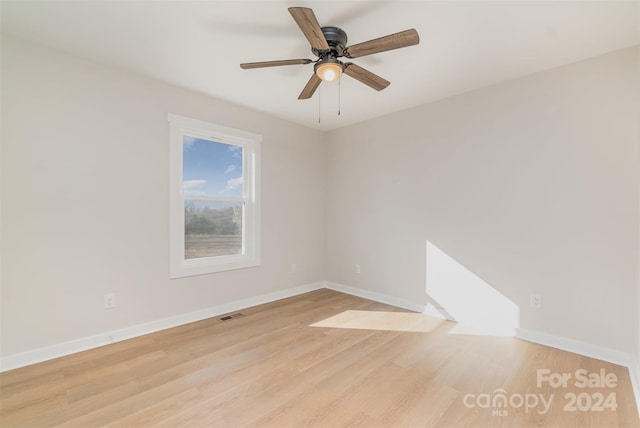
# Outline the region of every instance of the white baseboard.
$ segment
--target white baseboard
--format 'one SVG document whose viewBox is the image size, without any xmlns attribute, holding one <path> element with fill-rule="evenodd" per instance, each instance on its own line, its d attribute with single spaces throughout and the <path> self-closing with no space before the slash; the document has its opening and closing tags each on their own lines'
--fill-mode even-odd
<svg viewBox="0 0 640 428">
<path fill-rule="evenodd" d="M 272 293 L 231 302 L 176 316 L 162 319 L 117 330 L 108 331 L 95 335 L 16 354 L 10 355 L 0 358 L 0 372 L 14 369 L 83 351 L 167 329 L 266 303 L 324 288 L 330 289 L 352 295 L 418 312 L 425 312 L 426 305 L 416 304 L 407 300 L 370 291 L 330 282 L 318 282 Z"/>
<path fill-rule="evenodd" d="M 527 329 L 517 328 L 516 337 L 528 341 L 559 349 L 578 354 L 588 357 L 605 361 L 630 368 L 633 361 L 633 358 L 631 354 L 571 339 Z"/>
<path fill-rule="evenodd" d="M 162 319 L 117 330 L 103 332 L 99 334 L 12 355 L 0 358 L 0 372 L 14 369 L 110 344 L 116 342 L 129 339 L 162 330 L 236 311 L 250 307 L 283 299 L 289 297 L 324 288 L 324 282 L 318 282 L 245 299 L 235 301 L 180 315 Z"/>
<path fill-rule="evenodd" d="M 328 281 L 325 281 L 325 288 L 331 289 L 337 291 L 374 301 L 387 304 L 412 311 L 423 313 L 427 310 L 427 306 L 423 304 L 418 304 L 399 297 L 391 296 L 367 290 L 344 285 Z"/>
</svg>

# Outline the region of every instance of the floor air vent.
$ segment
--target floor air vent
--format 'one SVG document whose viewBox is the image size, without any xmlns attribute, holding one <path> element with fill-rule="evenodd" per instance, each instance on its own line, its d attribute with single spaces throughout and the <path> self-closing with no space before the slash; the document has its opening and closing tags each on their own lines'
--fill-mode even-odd
<svg viewBox="0 0 640 428">
<path fill-rule="evenodd" d="M 221 316 L 223 317 L 219 317 L 219 320 L 223 322 L 229 321 L 233 319 L 234 319 L 245 316 L 241 313 L 236 313 L 236 314 Z"/>
</svg>

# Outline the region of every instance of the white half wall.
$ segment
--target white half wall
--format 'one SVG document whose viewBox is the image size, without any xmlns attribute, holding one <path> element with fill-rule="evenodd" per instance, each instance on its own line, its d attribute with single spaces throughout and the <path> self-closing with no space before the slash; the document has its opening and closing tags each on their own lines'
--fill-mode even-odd
<svg viewBox="0 0 640 428">
<path fill-rule="evenodd" d="M 426 247 L 427 241 L 517 306 L 520 328 L 633 355 L 638 338 L 638 187 L 639 93 L 638 46 L 536 74 L 330 132 L 327 137 L 327 280 L 421 304 L 439 304 L 428 293 Z M 542 295 L 543 309 L 530 308 L 530 294 Z M 463 303 L 470 295 L 459 293 L 453 297 Z"/>
<path fill-rule="evenodd" d="M 2 178 L 2 246 L 1 357 L 6 357 L 145 324 L 324 280 L 325 147 L 323 134 L 267 115 L 145 78 L 4 36 L 2 40 Z M 262 135 L 262 267 L 169 280 L 169 112 L 255 133 Z M 115 292 L 117 308 L 103 310 L 103 294 Z M 297 264 L 297 272 L 291 273 L 292 263 Z"/>
</svg>

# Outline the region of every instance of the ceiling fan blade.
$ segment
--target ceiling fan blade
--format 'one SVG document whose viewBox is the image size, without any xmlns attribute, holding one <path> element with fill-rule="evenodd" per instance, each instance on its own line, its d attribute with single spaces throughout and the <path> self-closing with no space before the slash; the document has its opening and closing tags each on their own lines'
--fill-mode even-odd
<svg viewBox="0 0 640 428">
<path fill-rule="evenodd" d="M 312 9 L 301 7 L 290 7 L 288 10 L 302 31 L 312 47 L 320 51 L 328 51 L 330 48 Z"/>
<path fill-rule="evenodd" d="M 322 81 L 314 72 L 313 74 L 300 94 L 298 98 L 299 100 L 311 98 L 314 93 Z"/>
<path fill-rule="evenodd" d="M 410 29 L 404 31 L 382 37 L 347 47 L 345 51 L 345 56 L 349 58 L 356 58 L 368 55 L 386 51 L 419 44 L 419 35 L 415 29 Z"/>
<path fill-rule="evenodd" d="M 314 61 L 308 59 L 290 59 L 292 60 L 287 60 L 267 61 L 261 62 L 243 63 L 239 65 L 243 69 L 248 69 L 270 67 L 278 66 L 295 65 L 299 65 L 308 64 Z"/>
<path fill-rule="evenodd" d="M 390 82 L 371 72 L 355 64 L 351 63 L 346 63 L 344 69 L 344 73 L 349 76 L 365 84 L 378 91 L 380 91 L 388 86 Z"/>
</svg>

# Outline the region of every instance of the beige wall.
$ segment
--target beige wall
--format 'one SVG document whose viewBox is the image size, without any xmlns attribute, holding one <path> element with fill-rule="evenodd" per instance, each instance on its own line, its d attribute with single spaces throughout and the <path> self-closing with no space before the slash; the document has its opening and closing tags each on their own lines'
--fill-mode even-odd
<svg viewBox="0 0 640 428">
<path fill-rule="evenodd" d="M 515 80 L 328 133 L 327 280 L 421 303 L 428 301 L 425 291 L 425 241 L 431 243 L 519 306 L 521 328 L 576 340 L 629 353 L 634 352 L 637 333 L 638 207 L 638 48 L 632 48 Z M 544 309 L 535 311 L 528 306 L 531 292 L 543 295 Z M 361 274 L 354 273 L 354 264 L 361 264 Z M 462 302 L 470 297 L 461 294 L 456 298 Z M 466 302 L 481 308 L 483 302 Z"/>
<path fill-rule="evenodd" d="M 2 37 L 2 262 L 2 357 L 326 279 L 418 303 L 426 303 L 426 244 L 427 240 L 518 305 L 521 327 L 628 352 L 640 347 L 640 304 L 638 118 L 638 49 L 630 49 L 512 81 L 325 134 L 231 104 L 12 39 Z M 262 267 L 174 280 L 168 280 L 168 112 L 262 134 Z M 117 308 L 105 312 L 101 302 L 105 292 L 117 293 Z M 545 307 L 540 311 L 529 309 L 529 293 L 543 294 Z M 290 263 L 297 263 L 298 273 L 290 273 Z M 354 264 L 361 264 L 362 274 L 354 274 Z"/>
<path fill-rule="evenodd" d="M 322 280 L 324 275 L 325 152 L 322 134 L 257 112 L 3 36 L 2 49 L 2 356 L 10 355 L 251 297 Z M 262 134 L 262 267 L 169 281 L 169 153 L 168 112 L 174 113 Z M 117 308 L 103 310 L 103 293 L 116 292 Z M 297 273 L 290 273 L 290 264 L 297 263 Z"/>
</svg>

